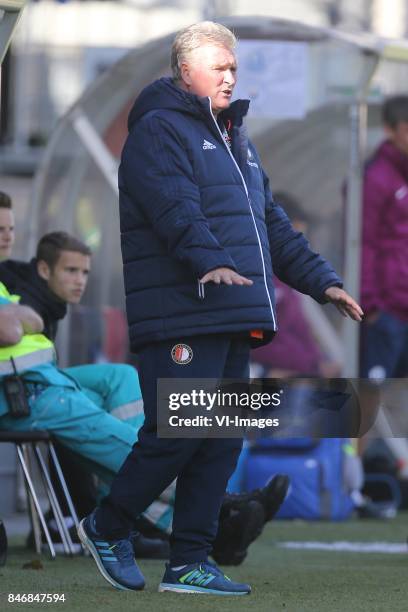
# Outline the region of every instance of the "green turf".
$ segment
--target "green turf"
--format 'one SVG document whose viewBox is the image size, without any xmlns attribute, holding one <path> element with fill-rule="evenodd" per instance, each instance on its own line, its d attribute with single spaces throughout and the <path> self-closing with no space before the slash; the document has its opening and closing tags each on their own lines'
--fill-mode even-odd
<svg viewBox="0 0 408 612">
<path fill-rule="evenodd" d="M 91 558 L 58 558 L 54 562 L 42 557 L 43 570 L 23 569 L 21 565 L 37 557 L 15 544 L 11 548 L 7 565 L 0 569 L 0 610 L 16 608 L 33 609 L 46 609 L 82 612 L 118 612 L 125 611 L 162 612 L 201 610 L 241 612 L 250 608 L 255 611 L 316 612 L 367 612 L 403 612 L 408 609 L 408 555 L 367 554 L 343 552 L 285 550 L 276 546 L 277 541 L 315 540 L 329 542 L 335 540 L 405 542 L 408 534 L 407 514 L 401 513 L 397 519 L 389 522 L 367 521 L 354 521 L 338 524 L 331 523 L 275 522 L 268 525 L 259 541 L 251 547 L 249 556 L 241 567 L 225 569 L 232 579 L 250 582 L 254 592 L 248 597 L 226 598 L 194 595 L 159 594 L 156 589 L 163 572 L 162 562 L 145 561 L 140 563 L 147 580 L 147 588 L 141 593 L 116 591 L 100 577 Z M 7 604 L 7 595 L 11 593 L 65 593 L 66 602 L 49 604 Z"/>
</svg>

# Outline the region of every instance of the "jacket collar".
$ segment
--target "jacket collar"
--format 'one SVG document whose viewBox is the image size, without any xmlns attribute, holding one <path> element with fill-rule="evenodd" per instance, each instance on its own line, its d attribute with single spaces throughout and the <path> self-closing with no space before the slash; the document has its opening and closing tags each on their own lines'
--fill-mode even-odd
<svg viewBox="0 0 408 612">
<path fill-rule="evenodd" d="M 388 159 L 401 173 L 408 182 L 408 156 L 398 149 L 390 140 L 387 140 L 381 144 L 379 148 L 379 154 L 384 157 Z"/>
<path fill-rule="evenodd" d="M 204 117 L 212 122 L 209 99 L 208 97 L 200 97 L 185 91 L 176 85 L 172 78 L 164 77 L 153 82 L 144 89 L 137 98 L 129 115 L 128 126 L 130 130 L 135 122 L 145 114 L 154 110 L 161 110 L 166 109 L 179 111 L 179 112 Z M 248 112 L 249 100 L 236 100 L 224 111 L 220 115 L 225 120 L 230 118 L 234 125 L 241 125 L 243 118 Z"/>
</svg>

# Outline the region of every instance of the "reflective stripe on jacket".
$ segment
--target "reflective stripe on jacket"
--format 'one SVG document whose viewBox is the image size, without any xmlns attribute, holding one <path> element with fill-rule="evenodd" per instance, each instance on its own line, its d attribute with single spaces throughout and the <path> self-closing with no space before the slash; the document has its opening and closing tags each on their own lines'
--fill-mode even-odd
<svg viewBox="0 0 408 612">
<path fill-rule="evenodd" d="M 10 346 L 0 347 L 0 362 L 9 362 L 11 357 L 15 360 L 16 364 L 25 358 L 25 367 L 20 369 L 26 369 L 42 363 L 52 361 L 54 357 L 54 347 L 52 342 L 42 334 L 24 334 L 18 343 Z M 11 302 L 16 302 L 16 296 L 11 296 L 4 285 L 0 282 L 0 297 Z M 2 370 L 0 364 L 0 374 L 9 373 Z M 38 359 L 37 361 L 35 355 L 38 352 Z M 32 358 L 27 359 L 27 355 Z"/>
</svg>

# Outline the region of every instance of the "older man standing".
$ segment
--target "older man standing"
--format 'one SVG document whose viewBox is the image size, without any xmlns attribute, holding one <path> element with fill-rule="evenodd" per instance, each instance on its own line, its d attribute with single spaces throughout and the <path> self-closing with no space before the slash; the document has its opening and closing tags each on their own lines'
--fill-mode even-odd
<svg viewBox="0 0 408 612">
<path fill-rule="evenodd" d="M 129 116 L 129 136 L 124 147 L 119 175 L 122 249 L 131 348 L 140 354 L 140 377 L 146 417 L 138 441 L 115 479 L 110 493 L 98 509 L 81 523 L 79 534 L 92 553 L 103 576 L 117 588 L 142 589 L 145 581 L 134 561 L 128 537 L 134 518 L 177 476 L 177 485 L 170 558 L 159 591 L 239 595 L 250 593 L 250 586 L 230 581 L 208 558 L 217 528 L 219 510 L 225 488 L 240 453 L 241 439 L 164 439 L 157 436 L 157 381 L 161 378 L 248 378 L 249 346 L 269 342 L 276 330 L 272 269 L 285 282 L 322 302 L 333 301 L 343 313 L 359 321 L 363 311 L 341 288 L 341 282 L 333 270 L 320 256 L 312 252 L 303 236 L 293 230 L 283 210 L 274 203 L 255 148 L 245 135 L 243 119 L 248 109 L 248 101 L 231 102 L 236 79 L 235 36 L 221 24 L 202 22 L 180 31 L 172 47 L 173 79 L 163 78 L 148 86 L 139 96 Z"/>
</svg>

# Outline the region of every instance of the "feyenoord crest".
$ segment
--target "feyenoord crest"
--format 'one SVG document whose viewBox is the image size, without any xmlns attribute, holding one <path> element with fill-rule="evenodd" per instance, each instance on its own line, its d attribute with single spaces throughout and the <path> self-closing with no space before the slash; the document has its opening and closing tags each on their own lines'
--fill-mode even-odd
<svg viewBox="0 0 408 612">
<path fill-rule="evenodd" d="M 181 365 L 185 365 L 191 362 L 193 355 L 193 351 L 190 346 L 181 343 L 175 345 L 171 350 L 171 356 L 174 362 Z"/>
</svg>

